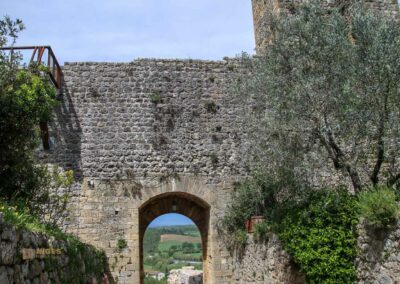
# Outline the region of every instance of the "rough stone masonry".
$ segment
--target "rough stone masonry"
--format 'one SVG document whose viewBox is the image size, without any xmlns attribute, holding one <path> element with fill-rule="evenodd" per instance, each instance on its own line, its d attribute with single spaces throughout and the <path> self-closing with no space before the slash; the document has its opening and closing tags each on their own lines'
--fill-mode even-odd
<svg viewBox="0 0 400 284">
<path fill-rule="evenodd" d="M 43 160 L 74 171 L 76 179 L 70 217 L 66 225 L 67 229 L 84 240 L 106 251 L 109 265 L 115 281 L 119 283 L 140 283 L 143 275 L 141 256 L 140 208 L 144 206 L 150 210 L 165 196 L 200 200 L 209 206 L 208 229 L 204 233 L 206 240 L 206 252 L 203 256 L 205 283 L 294 283 L 297 273 L 290 265 L 290 258 L 282 251 L 278 240 L 261 247 L 251 244 L 242 263 L 238 263 L 227 251 L 218 234 L 217 223 L 229 201 L 233 183 L 246 174 L 246 166 L 242 159 L 247 142 L 241 131 L 242 123 L 238 104 L 233 100 L 229 86 L 241 68 L 238 61 L 230 59 L 217 61 L 140 59 L 130 63 L 66 63 L 63 68 L 65 84 L 60 106 L 56 109 L 51 127 L 52 150 L 39 154 Z M 267 40 L 266 14 L 270 8 L 277 11 L 296 1 L 252 0 L 253 8 L 257 51 L 261 51 Z M 392 0 L 367 1 L 374 8 L 389 14 L 398 14 L 398 8 Z M 128 246 L 122 250 L 117 247 L 117 239 L 126 239 Z M 367 275 L 364 267 L 362 279 L 375 279 L 373 272 Z M 388 275 L 390 281 L 381 283 L 398 283 L 398 276 Z"/>
</svg>

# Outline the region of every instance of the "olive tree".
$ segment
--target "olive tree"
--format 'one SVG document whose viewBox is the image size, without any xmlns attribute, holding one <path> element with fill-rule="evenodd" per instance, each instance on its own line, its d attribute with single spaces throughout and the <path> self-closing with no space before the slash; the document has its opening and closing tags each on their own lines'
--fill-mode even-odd
<svg viewBox="0 0 400 284">
<path fill-rule="evenodd" d="M 386 18 L 370 13 L 361 4 L 351 4 L 345 12 L 338 7 L 322 8 L 316 1 L 301 5 L 289 16 L 270 15 L 271 42 L 262 53 L 254 57 L 243 55 L 242 60 L 247 72 L 238 80 L 237 89 L 240 98 L 251 106 L 248 125 L 253 157 L 262 165 L 289 167 L 296 170 L 318 171 L 321 165 L 349 179 L 354 191 L 358 192 L 365 188 L 384 183 L 392 187 L 399 184 L 400 174 L 400 23 L 396 19 Z"/>
</svg>

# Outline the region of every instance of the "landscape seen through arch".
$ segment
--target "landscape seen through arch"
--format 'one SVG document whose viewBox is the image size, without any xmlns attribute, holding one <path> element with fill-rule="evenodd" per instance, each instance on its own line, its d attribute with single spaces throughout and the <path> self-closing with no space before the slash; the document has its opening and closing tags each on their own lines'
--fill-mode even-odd
<svg viewBox="0 0 400 284">
<path fill-rule="evenodd" d="M 192 220 L 180 214 L 171 213 L 160 216 L 152 221 L 145 233 L 143 243 L 143 258 L 145 277 L 144 283 L 149 284 L 166 284 L 168 279 L 172 280 L 175 277 L 181 277 L 182 274 L 198 275 L 191 279 L 197 279 L 196 283 L 203 283 L 202 278 L 202 271 L 203 267 L 202 258 L 202 248 L 200 232 Z"/>
</svg>

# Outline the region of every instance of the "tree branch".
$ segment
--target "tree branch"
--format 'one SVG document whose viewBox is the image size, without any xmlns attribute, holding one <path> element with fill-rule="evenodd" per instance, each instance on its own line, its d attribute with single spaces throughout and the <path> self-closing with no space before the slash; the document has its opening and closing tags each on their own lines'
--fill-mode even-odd
<svg viewBox="0 0 400 284">
<path fill-rule="evenodd" d="M 379 179 L 379 175 L 384 159 L 385 147 L 383 138 L 385 133 L 385 124 L 387 117 L 387 92 L 386 94 L 385 92 L 383 113 L 381 113 L 381 115 L 377 132 L 377 157 L 375 165 L 373 171 L 370 176 L 370 178 L 374 186 L 378 185 Z"/>
<path fill-rule="evenodd" d="M 393 176 L 388 180 L 387 184 L 390 188 L 391 187 L 395 184 L 400 180 L 400 173 L 397 173 L 399 174 Z"/>
<path fill-rule="evenodd" d="M 362 184 L 358 173 L 350 164 L 345 161 L 345 156 L 343 152 L 340 148 L 335 139 L 331 131 L 327 131 L 327 138 L 316 129 L 316 134 L 318 138 L 327 151 L 329 157 L 332 161 L 336 170 L 346 170 L 349 175 L 351 179 L 353 187 L 356 193 L 360 192 L 362 189 Z M 328 123 L 325 117 L 325 121 L 326 127 Z"/>
</svg>

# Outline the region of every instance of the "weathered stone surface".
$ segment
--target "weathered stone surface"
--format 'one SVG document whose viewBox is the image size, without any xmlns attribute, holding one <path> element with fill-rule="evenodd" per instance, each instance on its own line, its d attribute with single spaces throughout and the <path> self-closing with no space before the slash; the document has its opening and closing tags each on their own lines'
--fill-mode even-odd
<svg viewBox="0 0 400 284">
<path fill-rule="evenodd" d="M 398 283 L 400 282 L 400 258 L 398 257 L 400 254 L 400 220 L 393 228 L 385 230 L 374 230 L 369 228 L 363 224 L 359 224 L 359 235 L 358 240 L 359 254 L 356 262 L 359 281 L 359 283 L 383 283 L 387 284 Z"/>
<path fill-rule="evenodd" d="M 280 243 L 276 235 L 270 233 L 267 241 L 263 242 L 255 241 L 251 234 L 243 256 L 233 259 L 234 267 L 234 277 L 235 283 L 247 284 L 250 283 L 269 283 L 274 284 L 279 283 L 296 284 L 305 283 L 304 276 L 299 273 L 293 265 L 291 258 L 282 248 Z"/>
<path fill-rule="evenodd" d="M 17 230 L 12 226 L 4 222 L 0 226 L 0 284 L 4 284 L 13 283 L 17 284 L 36 283 L 45 284 L 56 283 L 60 283 L 59 275 L 66 274 L 77 273 L 70 264 L 69 259 L 65 252 L 66 243 L 63 241 L 55 241 L 53 237 L 48 237 L 44 235 L 31 232 L 19 229 Z M 49 247 L 62 249 L 62 255 L 53 256 L 52 262 L 54 266 L 46 266 L 46 260 L 47 256 L 42 255 L 40 256 L 36 254 L 33 259 L 22 259 L 22 248 L 34 249 L 41 248 L 49 248 Z M 94 276 L 84 270 L 84 260 L 81 258 L 77 258 L 81 263 L 80 267 L 83 268 L 80 273 L 83 280 L 86 278 L 89 279 Z M 88 246 L 86 248 L 89 254 L 94 257 L 94 252 L 92 247 Z M 101 267 L 103 259 L 98 259 L 98 265 Z"/>
</svg>

